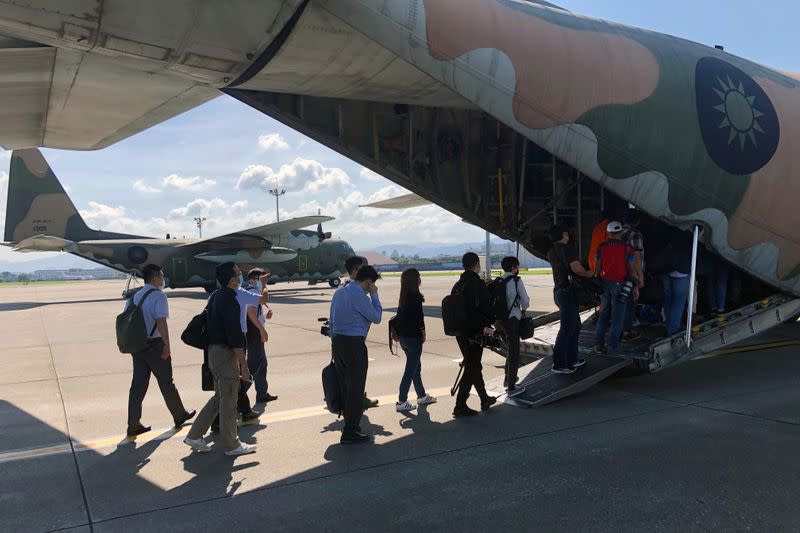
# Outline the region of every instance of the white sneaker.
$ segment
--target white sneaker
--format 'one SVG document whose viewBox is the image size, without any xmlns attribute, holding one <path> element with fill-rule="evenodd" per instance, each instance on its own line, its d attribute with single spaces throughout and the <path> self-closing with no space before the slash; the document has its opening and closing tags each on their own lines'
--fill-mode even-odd
<svg viewBox="0 0 800 533">
<path fill-rule="evenodd" d="M 257 449 L 257 446 L 244 443 L 240 443 L 240 446 L 233 450 L 225 452 L 225 455 L 230 456 L 237 456 L 255 453 Z"/>
<path fill-rule="evenodd" d="M 212 447 L 202 438 L 192 439 L 187 436 L 183 442 L 191 447 L 194 451 L 201 452 L 208 452 L 212 451 Z"/>
<path fill-rule="evenodd" d="M 425 396 L 417 399 L 418 406 L 419 405 L 427 405 L 437 403 L 437 398 L 429 395 Z"/>
<path fill-rule="evenodd" d="M 417 405 L 414 404 L 409 402 L 410 401 L 406 401 L 402 403 L 397 402 L 396 405 L 396 411 L 399 412 L 405 412 L 413 410 L 417 408 Z"/>
</svg>

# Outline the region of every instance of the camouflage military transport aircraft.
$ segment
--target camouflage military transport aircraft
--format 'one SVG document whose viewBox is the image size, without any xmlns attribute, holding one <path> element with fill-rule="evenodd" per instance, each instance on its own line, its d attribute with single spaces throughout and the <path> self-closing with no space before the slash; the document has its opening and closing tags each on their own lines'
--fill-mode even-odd
<svg viewBox="0 0 800 533">
<path fill-rule="evenodd" d="M 5 235 L 6 244 L 21 252 L 46 251 L 65 251 L 129 274 L 137 275 L 145 264 L 154 263 L 162 266 L 169 288 L 202 287 L 211 292 L 216 286 L 214 275 L 216 264 L 228 261 L 235 261 L 245 270 L 259 266 L 271 272 L 270 283 L 290 281 L 328 281 L 332 287 L 337 287 L 344 272 L 344 260 L 355 253 L 345 241 L 331 239 L 331 234 L 322 232 L 321 223 L 334 219 L 326 216 L 311 216 L 296 218 L 207 239 L 159 239 L 95 230 L 87 226 L 46 161 L 37 148 L 13 151 L 10 165 Z M 300 229 L 315 224 L 319 225 L 316 231 Z"/>
<path fill-rule="evenodd" d="M 711 46 L 571 13 L 547 2 L 514 0 L 266 0 L 259 2 L 179 2 L 107 0 L 21 1 L 0 0 L 0 144 L 7 147 L 102 148 L 209 100 L 222 91 L 296 129 L 480 227 L 519 242 L 541 258 L 545 252 L 543 229 L 555 219 L 571 222 L 584 249 L 607 192 L 634 204 L 662 223 L 686 229 L 699 224 L 705 229 L 707 247 L 749 274 L 785 292 L 800 296 L 799 181 L 796 177 L 800 137 L 800 83 L 797 76 L 751 62 Z"/>
</svg>

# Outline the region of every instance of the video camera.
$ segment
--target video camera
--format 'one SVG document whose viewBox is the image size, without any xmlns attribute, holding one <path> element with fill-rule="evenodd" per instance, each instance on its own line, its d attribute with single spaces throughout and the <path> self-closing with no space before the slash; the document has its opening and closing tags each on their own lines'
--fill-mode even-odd
<svg viewBox="0 0 800 533">
<path fill-rule="evenodd" d="M 320 317 L 322 318 L 318 318 L 318 322 L 322 322 L 322 325 L 320 329 L 320 334 L 324 336 L 329 336 L 330 330 L 330 326 L 329 319 L 325 317 Z"/>
<path fill-rule="evenodd" d="M 504 357 L 507 357 L 508 351 L 506 343 L 502 335 L 498 331 L 491 328 L 485 328 L 483 332 L 470 338 L 470 342 L 497 353 Z"/>
</svg>

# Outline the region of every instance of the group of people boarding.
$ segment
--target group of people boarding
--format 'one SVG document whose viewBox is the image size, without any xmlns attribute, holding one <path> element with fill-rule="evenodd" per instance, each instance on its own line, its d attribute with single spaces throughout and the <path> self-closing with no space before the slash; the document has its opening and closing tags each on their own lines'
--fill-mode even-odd
<svg viewBox="0 0 800 533">
<path fill-rule="evenodd" d="M 580 278 L 599 280 L 602 291 L 595 333 L 594 353 L 613 355 L 620 351 L 622 341 L 636 341 L 640 336 L 634 327 L 640 293 L 647 283 L 657 283 L 656 292 L 660 292 L 660 306 L 655 305 L 656 313 L 655 321 L 663 321 L 668 336 L 681 332 L 684 314 L 694 312 L 686 309 L 690 286 L 692 238 L 689 233 L 668 226 L 659 227 L 659 234 L 654 236 L 646 259 L 644 234 L 640 229 L 641 213 L 633 208 L 626 208 L 621 218 L 607 211 L 594 228 L 586 268 L 578 255 L 566 227 L 555 225 L 551 228 L 549 238 L 552 244 L 548 257 L 552 267 L 554 283 L 554 298 L 561 314 L 560 328 L 554 348 L 553 373 L 571 373 L 584 364 L 578 353 L 578 344 L 581 326 L 577 293 L 581 290 Z M 727 263 L 701 249 L 698 267 L 707 289 L 710 309 L 713 315 L 723 317 L 727 302 L 727 288 L 729 279 L 736 277 Z"/>
</svg>

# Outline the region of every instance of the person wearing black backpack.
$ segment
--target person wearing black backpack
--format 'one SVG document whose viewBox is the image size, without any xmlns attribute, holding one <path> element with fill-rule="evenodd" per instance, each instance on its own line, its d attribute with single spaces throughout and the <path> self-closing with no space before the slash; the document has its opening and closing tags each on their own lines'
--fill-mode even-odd
<svg viewBox="0 0 800 533">
<path fill-rule="evenodd" d="M 508 355 L 506 359 L 504 384 L 509 395 L 513 395 L 516 391 L 516 384 L 518 380 L 518 372 L 520 360 L 520 322 L 523 317 L 523 313 L 530 306 L 530 300 L 523 283 L 519 277 L 519 261 L 515 256 L 503 257 L 501 263 L 504 273 L 502 277 L 493 281 L 494 287 L 493 291 L 495 316 L 499 325 L 503 330 L 508 351 Z"/>
<path fill-rule="evenodd" d="M 483 330 L 495 321 L 491 308 L 491 298 L 488 288 L 478 274 L 481 270 L 479 256 L 473 252 L 468 252 L 461 258 L 464 271 L 451 292 L 461 294 L 465 307 L 466 322 L 456 337 L 458 345 L 463 357 L 463 375 L 458 385 L 455 406 L 453 412 L 454 417 L 474 416 L 478 412 L 468 407 L 467 402 L 471 388 L 474 387 L 481 400 L 481 410 L 487 410 L 496 402 L 496 398 L 487 394 L 482 373 L 481 361 L 483 348 L 481 344 L 476 338 L 482 334 Z"/>
<path fill-rule="evenodd" d="M 133 374 L 129 395 L 127 436 L 132 437 L 150 431 L 150 427 L 141 424 L 142 404 L 148 388 L 151 374 L 155 375 L 161 392 L 174 420 L 176 429 L 195 416 L 196 410 L 186 411 L 173 380 L 170 340 L 167 322 L 169 315 L 169 308 L 166 294 L 161 290 L 164 283 L 164 273 L 159 265 L 149 264 L 141 269 L 145 285 L 126 302 L 126 310 L 131 304 L 140 306 L 149 340 L 146 350 L 132 354 Z"/>
</svg>

